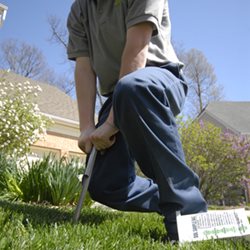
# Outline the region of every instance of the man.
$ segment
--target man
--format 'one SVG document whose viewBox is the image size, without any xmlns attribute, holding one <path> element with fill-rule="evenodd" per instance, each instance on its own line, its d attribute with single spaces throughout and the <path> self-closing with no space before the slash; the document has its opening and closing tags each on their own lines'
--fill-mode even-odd
<svg viewBox="0 0 250 250">
<path fill-rule="evenodd" d="M 99 151 L 96 160 L 89 189 L 92 198 L 113 208 L 126 211 L 158 212 L 164 216 L 164 221 L 167 231 L 168 240 L 178 240 L 176 221 L 176 211 L 186 214 L 206 211 L 207 206 L 198 188 L 199 181 L 197 176 L 186 164 L 174 117 L 181 111 L 187 91 L 187 86 L 181 72 L 182 63 L 178 61 L 170 41 L 170 24 L 167 0 L 76 0 L 73 4 L 68 19 L 69 40 L 68 49 L 68 58 L 76 61 L 75 74 L 76 89 L 80 121 L 80 128 L 79 147 L 88 154 L 93 146 Z M 99 121 L 96 128 L 94 122 L 96 83 L 97 76 L 99 80 L 101 94 L 108 98 L 101 110 L 99 116 Z M 148 179 L 136 176 L 134 168 L 135 159 Z"/>
</svg>

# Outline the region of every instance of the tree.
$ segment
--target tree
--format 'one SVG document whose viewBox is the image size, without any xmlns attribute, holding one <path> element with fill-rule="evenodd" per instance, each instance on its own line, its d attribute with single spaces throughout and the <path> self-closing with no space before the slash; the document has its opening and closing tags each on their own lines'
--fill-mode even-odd
<svg viewBox="0 0 250 250">
<path fill-rule="evenodd" d="M 186 52 L 182 47 L 177 49 L 177 53 L 179 58 L 185 65 L 184 69 L 184 73 L 188 80 L 189 90 L 187 100 L 187 106 L 189 115 L 194 117 L 198 115 L 211 101 L 216 101 L 221 99 L 223 90 L 221 86 L 217 83 L 217 79 L 214 70 L 213 66 L 208 62 L 206 58 L 202 52 L 196 49 L 192 49 Z"/>
<path fill-rule="evenodd" d="M 242 190 L 244 189 L 243 180 L 249 177 L 250 169 L 250 142 L 248 138 L 227 133 L 222 133 L 221 129 L 209 123 L 195 121 L 193 122 L 189 122 L 180 128 L 180 132 L 182 143 L 186 157 L 187 164 L 200 176 L 200 188 L 205 198 L 212 203 L 225 202 L 229 204 L 239 204 L 243 199 L 243 194 Z"/>
<path fill-rule="evenodd" d="M 39 49 L 24 42 L 21 42 L 17 40 L 12 39 L 8 39 L 1 43 L 1 52 L 0 59 L 1 57 L 0 64 L 1 68 L 10 70 L 15 73 L 23 76 L 29 78 L 36 80 L 45 82 L 53 85 L 59 88 L 67 94 L 69 94 L 73 87 L 73 82 L 69 80 L 66 75 L 58 75 L 48 66 L 43 54 Z"/>
<path fill-rule="evenodd" d="M 6 69 L 8 69 L 22 76 L 31 78 L 35 79 L 40 78 L 46 68 L 46 63 L 44 58 L 42 52 L 35 47 L 23 42 L 18 42 L 17 40 L 9 39 L 1 43 L 1 49 L 2 53 L 1 60 L 1 66 Z"/>
<path fill-rule="evenodd" d="M 20 157 L 25 156 L 30 150 L 30 146 L 42 136 L 46 133 L 46 129 L 49 124 L 49 119 L 42 115 L 35 101 L 35 99 L 41 89 L 39 86 L 32 85 L 28 82 L 20 83 L 13 83 L 5 80 L 4 77 L 0 77 L 0 152 L 6 155 Z"/>
</svg>

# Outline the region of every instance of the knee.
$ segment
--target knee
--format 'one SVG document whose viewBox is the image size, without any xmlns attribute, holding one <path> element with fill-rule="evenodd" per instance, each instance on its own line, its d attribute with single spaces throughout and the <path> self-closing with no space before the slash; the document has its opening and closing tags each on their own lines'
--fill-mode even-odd
<svg viewBox="0 0 250 250">
<path fill-rule="evenodd" d="M 93 183 L 93 181 L 91 181 L 88 189 L 90 195 L 93 200 L 101 203 L 102 201 L 103 203 L 104 195 L 103 187 L 100 186 L 100 183 L 98 186 L 97 183 Z"/>
<path fill-rule="evenodd" d="M 125 199 L 125 197 L 123 193 L 120 194 L 114 191 L 110 190 L 106 190 L 102 187 L 98 185 L 90 185 L 88 190 L 91 198 L 95 201 L 105 205 L 114 209 L 121 210 L 126 210 L 126 206 L 124 201 Z"/>
<path fill-rule="evenodd" d="M 90 183 L 88 190 L 90 195 L 93 200 L 106 205 L 109 205 L 109 203 L 112 199 L 112 191 L 108 189 L 107 185 L 104 185 L 102 182 L 93 180 Z"/>
<path fill-rule="evenodd" d="M 138 89 L 143 87 L 144 86 L 145 86 L 143 79 L 134 76 L 136 75 L 132 73 L 121 78 L 118 82 L 116 87 L 115 88 L 113 95 L 114 100 L 119 100 L 119 102 L 124 99 L 127 100 L 131 100 L 138 95 Z"/>
</svg>

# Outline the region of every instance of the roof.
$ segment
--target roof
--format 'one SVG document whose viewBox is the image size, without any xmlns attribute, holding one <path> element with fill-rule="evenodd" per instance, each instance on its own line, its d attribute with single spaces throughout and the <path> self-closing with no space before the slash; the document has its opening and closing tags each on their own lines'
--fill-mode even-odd
<svg viewBox="0 0 250 250">
<path fill-rule="evenodd" d="M 73 100 L 72 98 L 56 87 L 51 85 L 18 75 L 12 72 L 4 73 L 4 78 L 8 81 L 15 83 L 20 83 L 28 81 L 32 84 L 41 86 L 42 92 L 38 95 L 37 103 L 41 112 L 51 115 L 63 118 L 74 121 L 79 121 L 78 116 L 78 111 L 77 104 L 76 100 Z M 3 71 L 0 70 L 0 76 L 2 75 Z"/>
<path fill-rule="evenodd" d="M 233 132 L 239 134 L 246 135 L 250 135 L 250 102 L 237 102 L 223 101 L 219 101 L 217 102 L 213 102 L 208 105 L 198 118 L 201 119 L 209 121 L 222 128 L 223 129 L 228 129 Z"/>
</svg>

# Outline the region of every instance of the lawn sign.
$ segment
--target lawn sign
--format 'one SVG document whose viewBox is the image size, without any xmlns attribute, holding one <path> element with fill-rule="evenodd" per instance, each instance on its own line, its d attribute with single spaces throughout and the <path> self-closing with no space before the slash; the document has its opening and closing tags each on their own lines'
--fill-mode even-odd
<svg viewBox="0 0 250 250">
<path fill-rule="evenodd" d="M 250 241 L 250 227 L 246 213 L 244 207 L 239 209 L 223 210 L 215 210 L 197 214 L 185 215 L 180 215 L 180 213 L 177 213 L 177 222 L 179 238 L 180 243 L 187 242 L 200 241 L 212 239 L 226 238 L 245 237 Z"/>
</svg>

